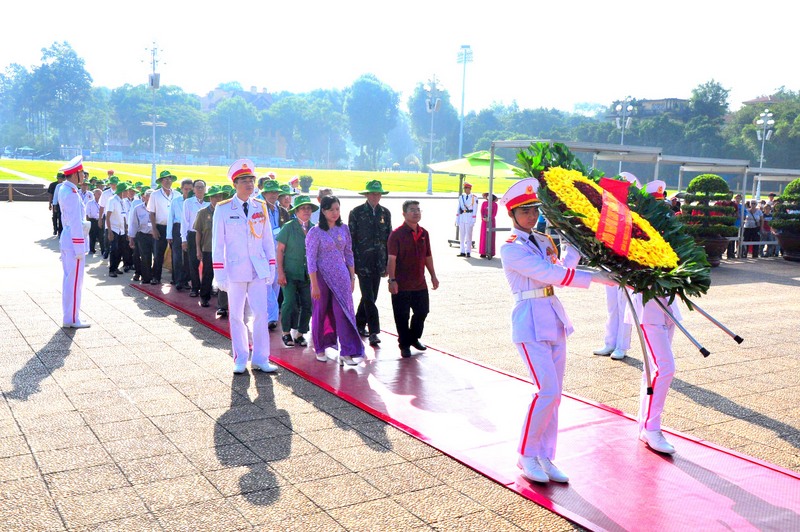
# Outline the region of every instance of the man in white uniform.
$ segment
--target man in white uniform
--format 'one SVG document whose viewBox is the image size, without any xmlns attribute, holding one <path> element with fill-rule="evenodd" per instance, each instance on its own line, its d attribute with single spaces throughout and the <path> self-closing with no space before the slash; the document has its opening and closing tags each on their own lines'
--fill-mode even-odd
<svg viewBox="0 0 800 532">
<path fill-rule="evenodd" d="M 83 178 L 82 155 L 73 159 L 58 171 L 64 174 L 65 179 L 58 191 L 58 201 L 63 229 L 59 239 L 63 272 L 62 293 L 62 308 L 63 314 L 62 327 L 69 328 L 88 328 L 90 324 L 82 323 L 80 319 L 80 309 L 87 243 L 88 227 L 89 223 L 86 219 L 84 205 L 79 193 L 78 188 Z"/>
<path fill-rule="evenodd" d="M 465 181 L 463 185 L 463 193 L 459 196 L 456 221 L 458 227 L 460 247 L 459 257 L 470 257 L 472 246 L 472 236 L 478 210 L 478 197 L 471 193 L 472 187 L 470 183 Z"/>
<path fill-rule="evenodd" d="M 552 286 L 587 288 L 593 282 L 609 285 L 616 284 L 604 273 L 575 270 L 581 255 L 568 244 L 561 260 L 551 237 L 534 231 L 538 220 L 538 181 L 532 177 L 513 184 L 499 202 L 507 208 L 514 226 L 510 237 L 501 248 L 503 268 L 516 302 L 512 312 L 512 338 L 533 381 L 538 388 L 532 399 L 523 426 L 519 448 L 519 466 L 524 477 L 534 482 L 568 482 L 568 477 L 552 463 L 556 450 L 558 423 L 558 409 L 562 392 L 566 358 L 566 337 L 573 332 L 573 327 Z"/>
<path fill-rule="evenodd" d="M 240 159 L 229 168 L 228 175 L 234 185 L 236 193 L 231 199 L 217 204 L 213 218 L 212 260 L 215 278 L 220 289 L 229 293 L 229 318 L 235 374 L 245 373 L 250 351 L 248 345 L 248 331 L 244 321 L 244 309 L 246 300 L 254 316 L 253 331 L 252 369 L 270 373 L 276 371 L 277 367 L 269 362 L 270 344 L 268 325 L 268 289 L 276 274 L 275 246 L 265 203 L 262 199 L 251 197 L 255 186 L 255 167 L 251 160 Z"/>
</svg>

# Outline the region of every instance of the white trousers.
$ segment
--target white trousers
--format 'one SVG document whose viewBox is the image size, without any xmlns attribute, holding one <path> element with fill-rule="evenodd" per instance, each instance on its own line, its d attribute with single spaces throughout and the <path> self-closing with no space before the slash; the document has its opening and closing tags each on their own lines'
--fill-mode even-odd
<svg viewBox="0 0 800 532">
<path fill-rule="evenodd" d="M 82 289 L 83 285 L 85 261 L 82 255 L 79 259 L 72 250 L 62 250 L 61 257 L 63 273 L 62 290 L 62 307 L 63 315 L 62 324 L 69 325 L 80 323 L 80 310 Z"/>
<path fill-rule="evenodd" d="M 630 344 L 632 327 L 630 323 L 625 323 L 625 313 L 628 306 L 627 299 L 623 288 L 606 286 L 606 298 L 608 314 L 604 344 L 607 346 L 626 351 L 630 348 Z"/>
<path fill-rule="evenodd" d="M 229 321 L 234 363 L 237 368 L 242 368 L 246 366 L 250 353 L 247 327 L 244 321 L 245 301 L 249 305 L 254 318 L 253 325 L 253 350 L 252 363 L 261 365 L 269 362 L 270 350 L 270 343 L 268 327 L 268 292 L 269 288 L 264 279 L 257 279 L 247 282 L 228 282 L 228 291 Z"/>
<path fill-rule="evenodd" d="M 556 449 L 558 426 L 558 410 L 561 400 L 566 358 L 566 336 L 562 327 L 558 334 L 559 340 L 555 342 L 527 342 L 515 344 L 538 391 L 534 394 L 523 424 L 519 452 L 522 456 L 554 458 Z"/>
<path fill-rule="evenodd" d="M 472 220 L 468 223 L 459 221 L 458 226 L 459 231 L 460 253 L 471 253 L 473 240 L 472 238 L 474 225 L 474 220 Z"/>
<path fill-rule="evenodd" d="M 654 430 L 661 430 L 661 416 L 669 389 L 675 373 L 675 364 L 671 345 L 675 329 L 675 325 L 671 323 L 667 325 L 655 325 L 645 324 L 641 326 L 644 334 L 648 355 L 651 365 L 651 376 L 653 391 L 653 395 L 646 395 L 646 373 L 642 372 L 642 383 L 640 393 L 639 429 Z"/>
</svg>

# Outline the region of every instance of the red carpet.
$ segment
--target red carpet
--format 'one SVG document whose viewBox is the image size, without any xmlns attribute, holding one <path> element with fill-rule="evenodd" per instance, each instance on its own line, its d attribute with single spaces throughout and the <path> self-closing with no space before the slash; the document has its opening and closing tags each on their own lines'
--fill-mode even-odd
<svg viewBox="0 0 800 532">
<path fill-rule="evenodd" d="M 278 334 L 272 334 L 272 361 L 418 438 L 486 476 L 578 524 L 591 530 L 800 530 L 800 474 L 671 432 L 669 438 L 678 450 L 673 458 L 653 453 L 636 439 L 636 422 L 621 412 L 567 394 L 562 399 L 557 462 L 572 478 L 569 484 L 534 485 L 519 477 L 516 465 L 516 449 L 520 428 L 534 386 L 526 381 L 431 348 L 425 354 L 402 360 L 390 335 L 384 335 L 383 351 L 369 348 L 366 366 L 340 369 L 333 360 L 323 364 L 315 360 L 312 349 L 284 348 Z M 215 308 L 202 308 L 185 293 L 170 293 L 168 288 L 130 285 L 227 336 L 227 321 L 214 319 Z"/>
</svg>

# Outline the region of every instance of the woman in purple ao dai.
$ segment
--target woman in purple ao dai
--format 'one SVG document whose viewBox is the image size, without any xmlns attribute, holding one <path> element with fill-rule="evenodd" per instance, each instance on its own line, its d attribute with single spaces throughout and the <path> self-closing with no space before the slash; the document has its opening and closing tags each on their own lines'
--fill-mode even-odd
<svg viewBox="0 0 800 532">
<path fill-rule="evenodd" d="M 341 220 L 339 199 L 335 196 L 326 196 L 321 200 L 319 224 L 310 229 L 306 238 L 306 250 L 308 271 L 311 285 L 311 296 L 313 301 L 312 320 L 312 337 L 318 361 L 326 361 L 325 349 L 339 347 L 339 364 L 358 365 L 364 358 L 364 347 L 356 326 L 354 305 L 352 295 L 354 288 L 354 262 L 349 229 Z"/>
</svg>

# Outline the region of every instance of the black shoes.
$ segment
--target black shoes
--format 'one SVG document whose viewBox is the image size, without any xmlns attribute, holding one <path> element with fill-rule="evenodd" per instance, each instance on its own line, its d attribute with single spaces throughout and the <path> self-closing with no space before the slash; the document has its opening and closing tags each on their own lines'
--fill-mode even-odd
<svg viewBox="0 0 800 532">
<path fill-rule="evenodd" d="M 369 335 L 369 345 L 371 346 L 375 346 L 381 343 L 381 341 L 377 334 L 374 334 L 374 333 Z"/>
<path fill-rule="evenodd" d="M 285 334 L 281 337 L 283 342 L 286 347 L 293 347 L 295 344 L 290 334 Z"/>
<path fill-rule="evenodd" d="M 370 336 L 369 332 L 367 332 L 366 328 L 359 328 L 358 331 L 359 335 L 366 338 Z"/>
<path fill-rule="evenodd" d="M 219 318 L 227 318 L 228 316 L 228 311 L 225 309 L 218 309 L 216 313 L 216 317 Z"/>
<path fill-rule="evenodd" d="M 201 299 L 200 304 L 201 307 L 209 307 L 209 301 L 206 299 Z"/>
<path fill-rule="evenodd" d="M 405 358 L 410 358 L 411 354 L 410 347 L 400 347 L 400 352 L 402 357 Z"/>
<path fill-rule="evenodd" d="M 301 334 L 294 339 L 294 343 L 296 346 L 307 347 L 307 342 L 303 335 Z"/>
<path fill-rule="evenodd" d="M 132 280 L 135 281 L 140 281 L 141 279 L 141 275 L 139 274 L 135 274 Z"/>
<path fill-rule="evenodd" d="M 414 341 L 416 342 L 412 342 L 411 346 L 420 351 L 424 351 L 428 348 L 418 340 Z"/>
<path fill-rule="evenodd" d="M 150 282 L 151 285 L 155 285 L 159 284 L 159 281 L 155 279 L 151 279 Z"/>
<path fill-rule="evenodd" d="M 456 256 L 461 257 L 463 257 L 468 256 L 464 253 L 460 253 Z"/>
<path fill-rule="evenodd" d="M 277 327 L 277 322 L 275 321 L 270 321 L 268 324 L 268 330 L 271 331 L 275 330 Z"/>
<path fill-rule="evenodd" d="M 196 290 L 191 290 L 189 294 L 190 297 L 197 297 L 199 296 L 199 292 Z"/>
<path fill-rule="evenodd" d="M 109 273 L 109 277 L 113 277 L 114 278 L 118 277 L 118 275 L 116 271 L 110 271 Z"/>
</svg>

